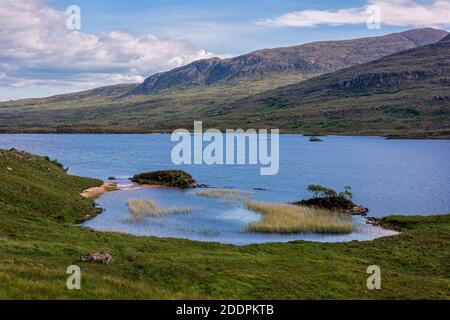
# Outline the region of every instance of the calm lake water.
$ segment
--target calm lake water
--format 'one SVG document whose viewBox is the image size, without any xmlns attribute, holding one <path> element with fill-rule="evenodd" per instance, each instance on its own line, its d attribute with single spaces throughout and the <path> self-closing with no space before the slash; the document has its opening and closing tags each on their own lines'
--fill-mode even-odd
<svg viewBox="0 0 450 320">
<path fill-rule="evenodd" d="M 254 199 L 276 202 L 289 202 L 309 197 L 306 187 L 310 184 L 321 184 L 341 191 L 347 184 L 353 188 L 354 201 L 369 208 L 371 217 L 395 214 L 411 215 L 416 214 L 426 215 L 450 212 L 450 141 L 414 140 L 389 140 L 379 137 L 323 137 L 324 142 L 313 143 L 306 137 L 298 135 L 281 135 L 280 140 L 280 168 L 278 174 L 271 176 L 260 176 L 259 165 L 198 165 L 176 166 L 171 162 L 170 153 L 175 143 L 170 141 L 170 135 L 81 135 L 47 135 L 43 134 L 21 135 L 1 134 L 0 139 L 0 149 L 14 148 L 58 159 L 68 167 L 71 174 L 105 179 L 110 176 L 118 177 L 120 183 L 128 183 L 126 179 L 139 172 L 167 169 L 182 169 L 191 173 L 198 182 L 217 187 L 229 187 L 252 191 Z M 107 193 L 98 200 L 99 205 L 106 209 L 104 213 L 85 224 L 96 229 L 128 232 L 132 234 L 177 237 L 239 244 L 300 239 L 323 241 L 367 240 L 385 234 L 383 230 L 365 225 L 361 218 L 354 217 L 359 231 L 345 236 L 307 234 L 279 235 L 250 234 L 242 231 L 246 224 L 260 217 L 236 204 L 196 196 L 193 190 L 184 191 L 167 189 L 140 188 Z M 137 224 L 126 220 L 129 215 L 126 205 L 127 199 L 142 198 L 154 199 L 164 206 L 190 206 L 194 211 L 188 215 L 166 217 Z"/>
</svg>

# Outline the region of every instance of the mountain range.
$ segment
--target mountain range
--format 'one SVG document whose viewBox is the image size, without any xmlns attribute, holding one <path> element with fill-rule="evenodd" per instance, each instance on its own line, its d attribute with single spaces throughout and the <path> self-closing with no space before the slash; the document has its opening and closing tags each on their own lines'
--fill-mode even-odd
<svg viewBox="0 0 450 320">
<path fill-rule="evenodd" d="M 436 43 L 411 49 L 370 62 L 343 69 L 298 83 L 282 87 L 238 100 L 228 105 L 219 107 L 225 110 L 226 117 L 239 117 L 250 119 L 251 115 L 257 114 L 257 123 L 266 123 L 267 127 L 275 122 L 292 122 L 295 127 L 324 133 L 332 126 L 337 133 L 343 133 L 348 130 L 354 131 L 359 126 L 359 133 L 381 130 L 388 125 L 393 129 L 402 130 L 410 129 L 412 124 L 417 135 L 426 131 L 429 137 L 450 133 L 450 34 Z"/>
<path fill-rule="evenodd" d="M 302 74 L 307 77 L 330 72 L 354 65 L 378 59 L 388 55 L 412 48 L 437 42 L 446 35 L 446 31 L 431 29 L 419 29 L 383 36 L 341 41 L 329 41 L 315 42 L 297 46 L 261 50 L 229 59 L 214 58 L 196 61 L 183 67 L 150 76 L 140 85 L 131 91 L 130 94 L 147 94 L 166 89 L 177 88 L 183 88 L 201 85 L 209 85 L 222 82 L 230 82 L 245 78 L 260 78 L 269 76 L 275 73 L 293 73 Z"/>
<path fill-rule="evenodd" d="M 228 59 L 214 58 L 196 61 L 185 66 L 150 76 L 141 84 L 114 85 L 82 92 L 39 99 L 27 99 L 0 103 L 0 131 L 10 132 L 158 132 L 181 127 L 191 128 L 193 120 L 203 120 L 206 125 L 220 128 L 249 127 L 278 127 L 285 132 L 298 132 L 310 134 L 376 134 L 412 137 L 447 137 L 450 133 L 449 125 L 450 105 L 449 35 L 446 31 L 428 28 L 411 30 L 384 36 L 340 41 L 325 41 L 284 48 L 267 49 Z"/>
</svg>

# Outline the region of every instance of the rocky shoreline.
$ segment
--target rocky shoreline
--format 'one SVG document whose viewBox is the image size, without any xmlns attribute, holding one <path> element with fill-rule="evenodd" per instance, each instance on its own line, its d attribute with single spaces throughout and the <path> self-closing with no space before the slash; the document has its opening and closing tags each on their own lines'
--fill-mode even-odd
<svg viewBox="0 0 450 320">
<path fill-rule="evenodd" d="M 387 222 L 382 218 L 370 217 L 366 217 L 366 223 L 371 225 L 374 226 L 380 227 L 386 229 L 395 231 L 400 232 L 401 230 L 400 226 L 396 224 Z"/>
<path fill-rule="evenodd" d="M 117 183 L 110 183 L 104 182 L 101 186 L 89 188 L 85 190 L 81 193 L 81 196 L 85 198 L 91 198 L 89 199 L 95 198 L 106 192 L 111 191 L 117 190 Z"/>
<path fill-rule="evenodd" d="M 369 209 L 360 205 L 354 205 L 353 207 L 344 211 L 345 213 L 353 215 L 367 216 L 367 214 L 369 211 Z"/>
</svg>

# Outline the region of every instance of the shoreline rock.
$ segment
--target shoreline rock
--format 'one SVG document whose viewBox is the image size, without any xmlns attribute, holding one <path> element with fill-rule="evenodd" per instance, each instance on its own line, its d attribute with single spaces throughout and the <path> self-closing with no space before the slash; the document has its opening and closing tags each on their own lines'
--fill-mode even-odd
<svg viewBox="0 0 450 320">
<path fill-rule="evenodd" d="M 351 208 L 346 210 L 345 212 L 352 215 L 356 215 L 367 216 L 367 214 L 369 211 L 369 209 L 365 207 L 359 205 L 355 205 Z"/>
<path fill-rule="evenodd" d="M 81 261 L 85 262 L 89 262 L 105 264 L 109 264 L 113 259 L 111 255 L 107 252 L 105 251 L 101 251 L 103 252 L 94 252 L 87 254 L 89 255 L 83 256 L 81 257 Z"/>
<path fill-rule="evenodd" d="M 89 188 L 83 191 L 80 195 L 85 198 L 89 198 L 91 199 L 97 197 L 106 192 L 111 191 L 117 190 L 117 183 L 104 183 L 98 187 Z"/>
<path fill-rule="evenodd" d="M 395 224 L 385 222 L 382 218 L 370 217 L 366 217 L 366 223 L 371 225 L 374 226 L 382 227 L 382 228 L 395 231 L 400 232 L 401 230 L 400 226 Z"/>
</svg>

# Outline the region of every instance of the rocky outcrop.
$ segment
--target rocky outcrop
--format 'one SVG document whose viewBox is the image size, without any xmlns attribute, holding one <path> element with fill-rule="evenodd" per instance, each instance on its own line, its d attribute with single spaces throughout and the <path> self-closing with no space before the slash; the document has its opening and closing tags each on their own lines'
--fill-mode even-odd
<svg viewBox="0 0 450 320">
<path fill-rule="evenodd" d="M 85 256 L 82 256 L 81 259 L 84 262 L 89 262 L 105 264 L 109 264 L 112 260 L 113 259 L 111 255 L 107 252 L 103 251 L 101 252 L 92 252 Z"/>
<path fill-rule="evenodd" d="M 365 207 L 359 205 L 355 205 L 349 209 L 348 208 L 345 212 L 352 215 L 357 215 L 366 216 L 369 211 L 369 209 Z"/>
<path fill-rule="evenodd" d="M 106 192 L 111 191 L 117 190 L 117 183 L 103 183 L 101 186 L 97 187 L 90 188 L 85 190 L 81 193 L 81 196 L 85 198 L 95 198 Z"/>
<path fill-rule="evenodd" d="M 401 230 L 401 226 L 395 223 L 390 222 L 386 222 L 383 218 L 369 217 L 366 218 L 366 223 L 374 226 L 378 226 L 383 228 L 400 232 Z"/>
</svg>

